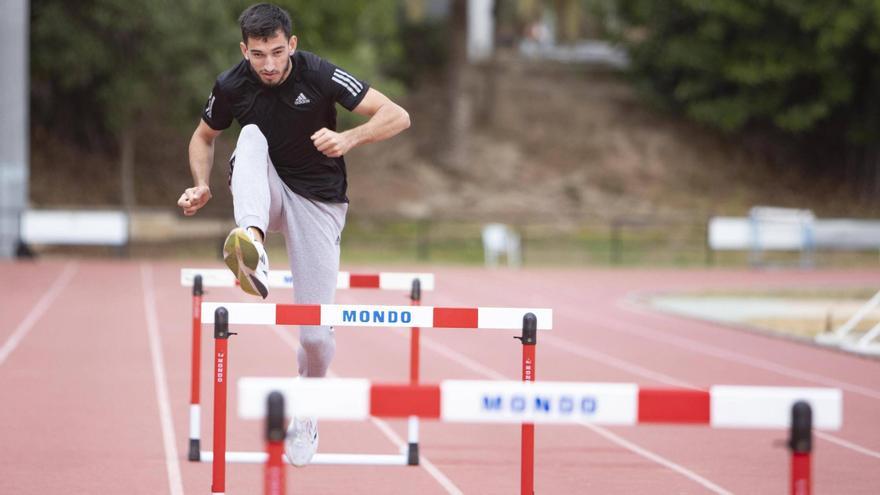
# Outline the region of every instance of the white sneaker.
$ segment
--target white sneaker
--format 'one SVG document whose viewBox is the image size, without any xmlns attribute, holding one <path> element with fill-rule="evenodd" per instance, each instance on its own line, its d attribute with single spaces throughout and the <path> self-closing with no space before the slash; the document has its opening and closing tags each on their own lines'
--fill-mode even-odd
<svg viewBox="0 0 880 495">
<path fill-rule="evenodd" d="M 248 230 L 238 227 L 231 231 L 224 242 L 223 253 L 224 261 L 239 281 L 240 286 L 246 293 L 260 296 L 265 299 L 268 294 L 268 277 L 269 269 L 268 258 L 262 243 L 256 240 Z"/>
<path fill-rule="evenodd" d="M 309 464 L 317 450 L 319 441 L 319 437 L 316 419 L 311 417 L 303 418 L 298 418 L 294 417 L 290 423 L 287 432 L 285 440 L 285 452 L 292 465 L 298 467 L 303 467 Z"/>
</svg>

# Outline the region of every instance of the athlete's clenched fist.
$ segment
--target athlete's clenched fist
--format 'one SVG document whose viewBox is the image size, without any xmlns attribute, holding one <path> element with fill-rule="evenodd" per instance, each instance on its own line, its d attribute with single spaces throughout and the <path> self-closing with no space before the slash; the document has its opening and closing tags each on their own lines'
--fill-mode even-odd
<svg viewBox="0 0 880 495">
<path fill-rule="evenodd" d="M 205 186 L 194 186 L 196 187 L 187 188 L 178 200 L 178 204 L 183 210 L 184 215 L 189 216 L 193 215 L 210 200 L 212 196 L 209 187 Z"/>
<path fill-rule="evenodd" d="M 326 128 L 322 128 L 313 134 L 311 138 L 316 148 L 325 155 L 329 157 L 339 157 L 344 155 L 352 148 L 354 143 L 343 133 L 338 133 Z"/>
</svg>

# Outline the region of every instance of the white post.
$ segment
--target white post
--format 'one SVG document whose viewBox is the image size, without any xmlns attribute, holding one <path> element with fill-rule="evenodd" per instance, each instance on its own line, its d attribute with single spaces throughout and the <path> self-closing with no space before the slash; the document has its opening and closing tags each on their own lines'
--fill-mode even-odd
<svg viewBox="0 0 880 495">
<path fill-rule="evenodd" d="M 29 0 L 5 0 L 0 8 L 0 57 L 5 67 L 0 73 L 0 258 L 14 257 L 19 231 L 19 216 L 26 207 L 28 199 L 29 105 L 28 83 L 29 67 L 28 58 Z"/>
<path fill-rule="evenodd" d="M 879 323 L 873 327 L 860 338 L 856 345 L 859 349 L 866 349 L 869 347 L 873 340 L 880 336 L 880 323 Z"/>
<path fill-rule="evenodd" d="M 831 334 L 820 334 L 816 336 L 816 341 L 822 343 L 838 343 L 845 339 L 862 319 L 876 307 L 880 304 L 880 291 L 879 291 L 850 318 L 842 325 Z"/>
<path fill-rule="evenodd" d="M 467 13 L 467 23 L 468 27 L 467 42 L 467 48 L 468 60 L 471 62 L 479 62 L 484 61 L 490 58 L 494 49 L 494 17 L 493 12 L 494 4 L 494 0 L 468 0 Z"/>
</svg>

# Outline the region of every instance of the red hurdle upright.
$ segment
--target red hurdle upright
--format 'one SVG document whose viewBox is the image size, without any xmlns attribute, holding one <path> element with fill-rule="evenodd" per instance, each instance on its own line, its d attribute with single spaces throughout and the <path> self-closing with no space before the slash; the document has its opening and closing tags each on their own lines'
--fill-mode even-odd
<svg viewBox="0 0 880 495">
<path fill-rule="evenodd" d="M 273 392 L 267 400 L 266 440 L 267 450 L 267 460 L 264 475 L 264 493 L 268 495 L 285 495 L 285 482 L 283 456 L 284 440 L 286 435 L 285 424 L 284 399 L 281 393 Z"/>
<path fill-rule="evenodd" d="M 521 495 L 534 495 L 534 442 L 535 428 L 533 423 L 523 422 L 521 428 Z M 521 337 L 513 337 L 522 341 L 522 382 L 535 382 L 535 362 L 537 329 L 537 320 L 535 314 L 529 313 L 523 317 L 523 328 Z"/>
<path fill-rule="evenodd" d="M 228 339 L 230 335 L 228 328 L 228 313 L 226 309 L 221 307 L 216 309 L 214 313 L 215 362 L 214 375 L 214 402 L 212 480 L 212 494 L 225 494 L 226 424 L 226 410 L 228 374 L 227 370 L 228 354 Z"/>
<path fill-rule="evenodd" d="M 811 495 L 811 461 L 812 439 L 812 409 L 806 401 L 798 401 L 793 405 L 790 437 L 788 445 L 792 452 L 791 469 L 791 495 Z"/>
</svg>

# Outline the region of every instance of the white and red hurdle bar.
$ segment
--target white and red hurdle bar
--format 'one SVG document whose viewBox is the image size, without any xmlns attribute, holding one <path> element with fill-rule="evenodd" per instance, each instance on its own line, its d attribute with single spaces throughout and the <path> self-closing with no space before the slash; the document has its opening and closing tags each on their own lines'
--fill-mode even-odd
<svg viewBox="0 0 880 495">
<path fill-rule="evenodd" d="M 812 428 L 839 429 L 842 424 L 842 394 L 839 389 L 786 387 L 738 386 L 718 385 L 705 390 L 646 388 L 630 383 L 525 382 L 448 380 L 436 385 L 405 385 L 373 384 L 364 379 L 311 379 L 298 381 L 287 378 L 241 378 L 238 382 L 240 417 L 247 419 L 267 417 L 267 439 L 264 490 L 266 494 L 279 495 L 285 493 L 284 467 L 282 458 L 285 412 L 334 420 L 364 420 L 371 416 L 396 418 L 416 415 L 422 418 L 453 422 L 584 424 L 630 425 L 647 424 L 705 424 L 720 428 L 790 428 L 789 448 L 792 452 L 790 486 L 792 495 L 808 495 L 811 491 L 811 459 Z M 521 474 L 521 495 L 534 494 L 532 464 L 523 462 L 520 468 L 531 472 Z"/>
<path fill-rule="evenodd" d="M 341 327 L 410 327 L 437 328 L 522 330 L 521 341 L 523 347 L 522 358 L 522 381 L 535 381 L 535 348 L 538 330 L 550 330 L 552 326 L 552 310 L 532 308 L 463 308 L 408 306 L 332 305 L 306 305 L 251 303 L 202 303 L 200 312 L 207 317 L 201 323 L 214 325 L 215 350 L 214 409 L 212 469 L 212 494 L 225 494 L 227 383 L 229 379 L 229 356 L 228 352 L 229 324 L 250 325 L 327 325 Z M 533 486 L 534 442 L 534 424 L 523 422 L 521 431 L 522 437 L 522 486 Z M 269 453 L 232 453 L 232 459 L 242 462 L 266 462 Z M 336 464 L 353 464 L 352 458 Z M 312 463 L 317 465 L 320 454 L 316 454 Z M 418 383 L 409 385 L 418 389 Z M 418 413 L 407 417 L 419 417 Z"/>
<path fill-rule="evenodd" d="M 238 281 L 229 269 L 183 268 L 180 273 L 181 287 L 192 287 L 192 340 L 188 459 L 195 462 L 211 462 L 213 453 L 201 451 L 200 369 L 201 365 L 201 304 L 206 287 L 234 287 L 238 285 Z M 339 272 L 337 280 L 337 289 L 369 289 L 409 291 L 410 305 L 416 306 L 420 305 L 422 291 L 434 291 L 436 278 L 430 273 L 398 272 L 380 272 L 375 274 Z M 398 464 L 418 465 L 418 417 L 412 417 L 408 426 L 408 447 L 404 456 L 360 456 L 359 460 L 369 460 L 381 464 L 393 463 Z M 419 383 L 420 333 L 419 327 L 411 327 L 410 338 L 410 383 Z M 291 289 L 295 285 L 291 272 L 282 270 L 270 270 L 268 279 L 269 287 L 275 289 Z M 316 463 L 335 464 L 352 460 L 349 456 L 326 454 L 319 457 Z M 262 458 L 248 453 L 239 453 L 232 457 L 241 462 L 262 462 Z"/>
</svg>

